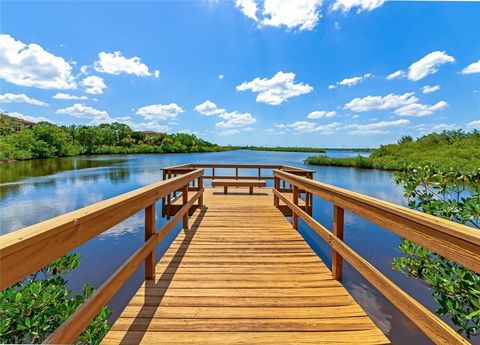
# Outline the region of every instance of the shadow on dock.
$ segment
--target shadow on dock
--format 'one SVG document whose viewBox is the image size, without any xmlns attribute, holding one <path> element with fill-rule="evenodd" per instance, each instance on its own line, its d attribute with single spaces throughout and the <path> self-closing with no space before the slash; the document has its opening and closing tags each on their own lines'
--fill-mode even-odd
<svg viewBox="0 0 480 345">
<path fill-rule="evenodd" d="M 132 344 L 140 344 L 146 332 L 134 332 L 141 329 L 146 330 L 149 326 L 169 287 L 186 253 L 188 248 L 196 233 L 208 209 L 206 206 L 202 206 L 198 216 L 186 231 L 184 229 L 185 237 L 182 241 L 174 256 L 170 261 L 164 272 L 158 279 L 145 281 L 145 300 L 141 308 L 125 335 L 120 342 L 121 345 Z M 147 302 L 147 296 L 152 295 L 148 292 L 154 289 L 157 289 L 158 298 L 153 304 L 151 301 Z"/>
</svg>

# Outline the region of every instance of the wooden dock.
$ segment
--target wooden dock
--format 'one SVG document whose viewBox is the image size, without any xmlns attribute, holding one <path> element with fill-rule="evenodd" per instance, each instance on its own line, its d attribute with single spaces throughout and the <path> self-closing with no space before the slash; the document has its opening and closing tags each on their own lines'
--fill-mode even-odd
<svg viewBox="0 0 480 345">
<path fill-rule="evenodd" d="M 27 227 L 0 237 L 0 290 L 7 289 L 64 255 L 139 212 L 144 212 L 145 242 L 58 328 L 43 341 L 47 344 L 72 344 L 137 269 L 144 266 L 145 280 L 103 340 L 104 344 L 160 344 L 164 343 L 203 344 L 385 344 L 390 342 L 342 285 L 342 269 L 344 260 L 436 344 L 469 344 L 466 340 L 441 319 L 409 295 L 344 242 L 344 215 L 347 211 L 428 249 L 475 272 L 480 273 L 480 232 L 466 226 L 313 180 L 313 171 L 289 166 L 242 164 L 186 164 L 163 169 L 163 180 L 158 182 Z M 330 270 L 313 251 L 297 231 L 300 219 L 332 248 L 332 262 Z M 313 218 L 313 196 L 327 201 L 333 205 L 333 226 L 329 230 Z M 155 247 L 180 223 L 183 229 L 157 264 Z M 227 195 L 224 190 L 204 186 L 204 180 L 230 180 Z M 271 187 L 257 189 L 251 194 L 248 186 L 268 184 L 272 180 Z M 160 228 L 156 228 L 157 213 L 168 220 Z M 248 185 L 244 188 L 234 189 L 236 185 Z"/>
<path fill-rule="evenodd" d="M 104 339 L 102 344 L 198 344 L 243 344 L 248 343 L 271 344 L 347 344 L 358 343 L 360 338 L 362 344 L 388 344 L 388 340 L 338 281 L 334 280 L 330 271 L 278 209 L 273 206 L 273 194 L 271 188 L 263 188 L 250 195 L 248 189 L 232 189 L 232 193 L 224 195 L 221 189 L 206 188 L 204 194 L 204 206 L 196 210 L 189 221 L 190 227 L 180 234 L 156 266 L 156 280 L 146 282 L 137 292 Z"/>
</svg>

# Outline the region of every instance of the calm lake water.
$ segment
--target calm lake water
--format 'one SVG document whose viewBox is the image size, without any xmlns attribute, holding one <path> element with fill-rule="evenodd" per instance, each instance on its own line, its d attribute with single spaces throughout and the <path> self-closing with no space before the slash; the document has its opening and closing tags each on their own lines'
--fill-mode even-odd
<svg viewBox="0 0 480 345">
<path fill-rule="evenodd" d="M 393 173 L 384 171 L 347 168 L 306 166 L 303 162 L 309 153 L 253 151 L 242 150 L 230 152 L 192 154 L 136 155 L 117 155 L 87 156 L 29 161 L 0 164 L 0 233 L 4 234 L 24 227 L 161 180 L 161 167 L 194 162 L 199 163 L 281 164 L 303 167 L 315 170 L 315 179 L 330 184 L 362 193 L 384 200 L 404 205 L 401 188 L 392 183 Z M 77 249 L 81 256 L 81 265 L 68 276 L 70 289 L 80 293 L 82 284 L 87 282 L 96 287 L 106 280 L 144 241 L 143 212 L 140 212 Z M 421 284 L 391 270 L 392 258 L 401 254 L 398 249 L 399 237 L 347 212 L 345 219 L 345 241 L 354 249 L 403 289 L 433 311 L 437 308 L 429 290 Z M 427 344 L 431 343 L 414 325 L 346 263 L 344 270 L 344 285 L 394 344 Z M 140 268 L 108 305 L 113 309 L 112 321 L 117 317 L 143 280 L 143 268 Z M 331 251 L 321 238 L 300 221 L 299 231 L 328 266 L 331 261 Z M 333 210 L 331 204 L 314 197 L 313 216 L 328 228 L 332 227 Z M 157 250 L 157 258 L 161 256 L 181 228 L 177 227 Z M 339 157 L 350 157 L 358 154 L 350 151 L 328 151 L 327 155 Z M 157 223 L 158 228 L 166 221 L 158 216 Z"/>
</svg>

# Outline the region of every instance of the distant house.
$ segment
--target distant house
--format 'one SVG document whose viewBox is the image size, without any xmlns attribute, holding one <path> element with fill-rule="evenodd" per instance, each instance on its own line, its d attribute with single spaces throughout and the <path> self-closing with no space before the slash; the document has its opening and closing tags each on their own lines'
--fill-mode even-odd
<svg viewBox="0 0 480 345">
<path fill-rule="evenodd" d="M 10 116 L 6 114 L 2 113 L 0 113 L 0 118 L 2 119 L 2 123 L 3 123 L 10 128 L 10 130 L 14 132 L 18 132 L 24 129 L 29 129 L 35 126 L 37 124 L 34 122 L 19 118 Z"/>
<path fill-rule="evenodd" d="M 18 118 L 15 118 L 15 119 L 19 124 L 15 130 L 16 131 L 20 131 L 24 129 L 28 129 L 33 127 L 37 124 L 34 122 Z"/>
<path fill-rule="evenodd" d="M 148 130 L 144 131 L 144 132 L 146 136 L 146 137 L 150 137 L 160 134 L 160 132 L 153 131 Z"/>
</svg>

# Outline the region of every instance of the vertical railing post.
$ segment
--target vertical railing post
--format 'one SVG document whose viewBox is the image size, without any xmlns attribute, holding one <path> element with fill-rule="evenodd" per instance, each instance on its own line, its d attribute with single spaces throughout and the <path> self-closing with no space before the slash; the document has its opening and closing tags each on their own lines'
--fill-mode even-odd
<svg viewBox="0 0 480 345">
<path fill-rule="evenodd" d="M 280 184 L 279 179 L 277 176 L 274 176 L 274 189 L 278 191 L 279 187 Z M 278 208 L 279 206 L 279 197 L 274 194 L 274 206 Z"/>
<path fill-rule="evenodd" d="M 186 184 L 186 185 L 182 187 L 182 199 L 183 205 L 186 205 L 188 202 L 188 184 Z M 187 210 L 185 214 L 183 216 L 183 229 L 188 229 L 188 216 L 189 210 Z"/>
<path fill-rule="evenodd" d="M 261 180 L 261 167 L 259 167 L 258 170 L 258 179 Z"/>
<path fill-rule="evenodd" d="M 335 205 L 334 206 L 333 234 L 343 241 L 344 237 L 344 209 Z M 335 280 L 342 281 L 342 275 L 343 259 L 339 253 L 332 249 L 332 275 Z"/>
<path fill-rule="evenodd" d="M 239 174 L 239 169 L 237 166 L 236 170 L 235 175 L 236 180 L 238 180 Z"/>
<path fill-rule="evenodd" d="M 203 173 L 198 179 L 198 186 L 199 190 L 202 190 L 203 188 Z M 202 193 L 199 198 L 199 205 L 200 207 L 203 206 L 203 193 Z"/>
<path fill-rule="evenodd" d="M 155 227 L 155 203 L 152 204 L 145 209 L 145 242 L 149 239 L 154 235 L 156 230 Z M 151 253 L 146 257 L 145 262 L 145 280 L 155 280 L 155 249 L 153 249 Z"/>
<path fill-rule="evenodd" d="M 163 218 L 166 214 L 166 198 L 164 197 L 163 196 L 161 206 L 162 204 L 161 213 L 161 214 Z M 166 180 L 166 171 L 164 170 L 162 170 L 162 180 Z"/>
<path fill-rule="evenodd" d="M 299 190 L 297 186 L 293 186 L 293 203 L 297 206 L 298 206 L 299 198 Z M 292 210 L 292 226 L 294 229 L 298 229 L 298 215 L 296 212 Z"/>
</svg>

